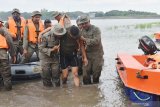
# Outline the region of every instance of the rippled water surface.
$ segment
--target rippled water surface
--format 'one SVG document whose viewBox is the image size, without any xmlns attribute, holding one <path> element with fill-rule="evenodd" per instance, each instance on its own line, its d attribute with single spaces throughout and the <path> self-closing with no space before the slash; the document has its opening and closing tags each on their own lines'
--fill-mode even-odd
<svg viewBox="0 0 160 107">
<path fill-rule="evenodd" d="M 142 50 L 138 50 L 138 38 L 144 35 L 149 35 L 150 37 L 154 33 L 160 30 L 159 26 L 155 26 L 148 28 L 135 28 L 136 24 L 140 24 L 154 22 L 159 22 L 159 19 L 104 19 L 102 20 L 91 20 L 91 23 L 95 24 L 96 26 L 100 27 L 102 34 L 102 41 L 105 54 L 104 55 L 105 61 L 99 85 L 88 85 L 86 86 L 82 85 L 78 88 L 74 86 L 72 77 L 71 75 L 69 79 L 68 84 L 59 88 L 44 88 L 40 80 L 34 80 L 19 82 L 14 83 L 12 91 L 8 92 L 0 90 L 0 107 L 129 107 L 134 105 L 125 97 L 123 90 L 123 86 L 116 72 L 115 66 L 115 62 L 114 58 L 115 58 L 118 52 L 126 52 L 130 54 L 142 54 Z M 75 21 L 72 22 L 75 23 Z"/>
</svg>

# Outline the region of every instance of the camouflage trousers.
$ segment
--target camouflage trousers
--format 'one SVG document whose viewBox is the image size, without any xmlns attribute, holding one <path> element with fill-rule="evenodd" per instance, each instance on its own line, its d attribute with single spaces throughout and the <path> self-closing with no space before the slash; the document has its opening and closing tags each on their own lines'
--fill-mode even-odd
<svg viewBox="0 0 160 107">
<path fill-rule="evenodd" d="M 98 56 L 92 55 L 94 56 L 90 55 L 86 58 L 88 58 L 88 65 L 87 66 L 83 66 L 83 83 L 86 84 L 91 84 L 92 83 L 91 79 L 92 81 L 93 79 L 93 83 L 99 83 L 99 78 L 101 74 L 102 68 L 104 61 L 103 56 Z M 91 78 L 91 74 L 93 77 L 94 78 Z"/>
<path fill-rule="evenodd" d="M 16 53 L 16 64 L 19 63 L 20 63 L 20 58 L 19 54 L 22 55 L 23 53 L 23 49 L 22 45 L 16 44 L 14 44 Z"/>
<path fill-rule="evenodd" d="M 55 87 L 60 86 L 60 75 L 59 62 L 57 58 L 55 61 L 55 58 L 52 62 L 48 62 L 43 60 L 39 61 L 41 62 L 42 71 L 42 75 L 43 85 L 45 86 L 49 86 L 49 87 L 54 85 L 57 86 Z"/>
<path fill-rule="evenodd" d="M 39 55 L 38 48 L 39 47 L 32 48 L 34 47 L 29 46 L 27 50 L 27 52 L 28 52 L 26 56 L 22 56 L 21 64 L 25 63 L 29 63 L 32 56 L 35 51 L 38 59 L 39 58 L 38 55 L 39 57 L 38 53 Z"/>
<path fill-rule="evenodd" d="M 11 76 L 11 68 L 9 64 L 8 59 L 0 59 L 0 74 L 3 80 L 4 86 L 6 90 L 11 90 L 12 89 Z"/>
</svg>

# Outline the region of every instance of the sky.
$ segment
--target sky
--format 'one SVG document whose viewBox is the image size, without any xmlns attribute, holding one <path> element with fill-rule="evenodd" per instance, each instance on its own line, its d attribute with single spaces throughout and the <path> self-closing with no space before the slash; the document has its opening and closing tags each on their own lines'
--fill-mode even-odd
<svg viewBox="0 0 160 107">
<path fill-rule="evenodd" d="M 154 12 L 160 14 L 160 0 L 0 0 L 1 6 L 0 11 L 10 11 L 14 8 L 16 8 L 20 9 L 21 12 L 32 12 L 32 11 L 44 9 L 44 8 L 50 11 L 61 11 L 65 12 L 80 11 L 86 12 L 97 11 L 101 11 L 106 12 L 112 10 L 123 10 L 121 11 L 134 10 L 139 11 Z"/>
</svg>

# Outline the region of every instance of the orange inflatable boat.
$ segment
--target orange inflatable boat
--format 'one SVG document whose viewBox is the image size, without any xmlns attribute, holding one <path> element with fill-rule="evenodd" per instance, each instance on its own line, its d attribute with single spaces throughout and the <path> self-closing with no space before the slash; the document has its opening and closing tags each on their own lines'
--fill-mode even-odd
<svg viewBox="0 0 160 107">
<path fill-rule="evenodd" d="M 143 37 L 139 39 L 139 49 L 143 49 L 142 50 L 144 53 L 144 55 L 132 55 L 125 53 L 118 53 L 116 59 L 116 65 L 117 73 L 119 74 L 120 78 L 123 83 L 125 87 L 125 92 L 129 99 L 135 103 L 145 106 L 146 103 L 147 105 L 147 107 L 160 107 L 160 54 L 156 54 L 159 50 L 156 46 L 154 42 L 147 36 L 143 36 Z"/>
<path fill-rule="evenodd" d="M 146 62 L 148 58 L 153 58 L 155 56 L 155 57 L 159 56 L 159 60 L 160 58 L 160 54 L 158 55 L 152 55 L 153 56 L 147 55 L 130 55 L 126 53 L 118 53 L 117 58 L 116 57 L 117 62 L 116 67 L 119 75 L 125 86 L 130 88 L 145 92 L 153 94 L 160 95 L 160 64 L 158 59 L 157 62 L 153 62 L 151 66 L 146 66 Z"/>
</svg>

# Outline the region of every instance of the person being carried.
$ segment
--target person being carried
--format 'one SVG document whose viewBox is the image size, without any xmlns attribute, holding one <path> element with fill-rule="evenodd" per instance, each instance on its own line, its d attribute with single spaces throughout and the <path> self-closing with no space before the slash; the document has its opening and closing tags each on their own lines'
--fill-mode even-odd
<svg viewBox="0 0 160 107">
<path fill-rule="evenodd" d="M 69 28 L 68 28 L 67 32 L 64 36 L 60 38 L 60 61 L 62 72 L 62 80 L 64 85 L 67 81 L 68 73 L 68 68 L 70 65 L 71 69 L 74 79 L 75 86 L 79 86 L 80 84 L 79 78 L 78 75 L 78 67 L 79 63 L 77 55 L 77 53 L 80 47 L 81 49 L 83 62 L 85 66 L 89 63 L 88 62 L 85 51 L 83 43 L 84 42 L 80 40 L 80 36 L 81 37 L 79 29 L 74 25 L 73 25 Z"/>
</svg>

